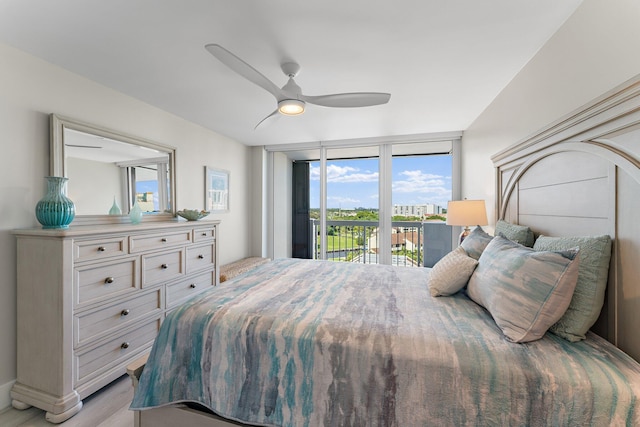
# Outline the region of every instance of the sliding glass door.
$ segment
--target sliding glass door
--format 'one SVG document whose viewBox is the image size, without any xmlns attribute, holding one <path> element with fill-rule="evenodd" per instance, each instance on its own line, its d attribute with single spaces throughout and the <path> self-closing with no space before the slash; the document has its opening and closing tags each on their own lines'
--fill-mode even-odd
<svg viewBox="0 0 640 427">
<path fill-rule="evenodd" d="M 320 192 L 321 184 L 320 162 L 312 162 L 310 169 L 310 188 L 312 212 L 317 211 L 317 220 L 312 221 L 315 239 L 316 258 L 361 263 L 378 263 L 377 255 L 370 246 L 371 239 L 377 235 L 379 226 L 378 211 L 379 163 L 378 156 L 351 158 L 350 150 L 335 149 L 327 150 L 326 173 L 326 205 L 324 217 L 326 226 L 325 236 L 321 234 Z M 378 151 L 363 147 L 360 152 L 362 154 L 367 151 Z M 325 254 L 321 253 L 323 238 L 326 249 Z"/>
<path fill-rule="evenodd" d="M 283 256 L 287 243 L 291 248 L 292 256 L 347 262 L 390 264 L 416 267 L 431 266 L 452 248 L 452 230 L 443 222 L 447 201 L 459 198 L 459 150 L 461 133 L 430 135 L 410 141 L 402 137 L 391 141 L 354 141 L 282 145 L 265 148 L 269 156 L 270 171 L 268 220 L 271 234 L 267 239 L 273 249 L 267 256 Z M 292 187 L 292 216 L 283 215 L 282 188 Z M 303 162 L 288 172 L 284 158 L 289 164 Z M 287 225 L 292 231 L 285 243 Z M 298 200 L 307 194 L 309 199 Z M 294 182 L 286 182 L 286 175 Z"/>
</svg>

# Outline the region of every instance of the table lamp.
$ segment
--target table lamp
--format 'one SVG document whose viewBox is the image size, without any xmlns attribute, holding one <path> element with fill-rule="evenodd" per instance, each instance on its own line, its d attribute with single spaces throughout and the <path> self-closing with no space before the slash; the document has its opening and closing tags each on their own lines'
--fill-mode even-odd
<svg viewBox="0 0 640 427">
<path fill-rule="evenodd" d="M 447 217 L 446 224 L 454 226 L 463 226 L 465 227 L 459 237 L 459 243 L 460 245 L 470 232 L 469 226 L 478 225 L 487 225 L 488 223 L 485 204 L 485 200 L 463 200 L 459 201 L 449 201 L 447 208 Z"/>
</svg>

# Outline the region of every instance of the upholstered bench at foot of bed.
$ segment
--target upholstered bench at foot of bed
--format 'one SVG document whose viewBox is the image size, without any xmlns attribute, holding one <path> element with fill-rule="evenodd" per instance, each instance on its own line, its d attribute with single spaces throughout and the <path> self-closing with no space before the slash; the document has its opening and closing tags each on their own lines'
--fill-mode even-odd
<svg viewBox="0 0 640 427">
<path fill-rule="evenodd" d="M 270 258 L 254 257 L 248 257 L 222 266 L 220 270 L 220 281 L 221 283 L 234 277 L 258 267 L 259 266 L 270 261 Z"/>
</svg>

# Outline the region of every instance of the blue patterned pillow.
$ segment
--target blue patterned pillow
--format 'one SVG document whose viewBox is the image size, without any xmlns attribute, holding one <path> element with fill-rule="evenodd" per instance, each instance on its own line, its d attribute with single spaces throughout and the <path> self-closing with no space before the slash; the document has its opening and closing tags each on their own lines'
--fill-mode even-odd
<svg viewBox="0 0 640 427">
<path fill-rule="evenodd" d="M 483 251 L 488 244 L 494 237 L 486 233 L 479 225 L 471 231 L 471 232 L 463 241 L 461 245 L 462 247 L 471 258 L 478 260 L 480 257 Z"/>
<path fill-rule="evenodd" d="M 509 223 L 503 220 L 498 220 L 495 227 L 495 236 L 501 235 L 508 239 L 528 247 L 533 247 L 535 239 L 534 235 L 530 228 L 526 226 L 518 225 Z"/>
<path fill-rule="evenodd" d="M 577 284 L 568 309 L 558 322 L 550 328 L 551 332 L 572 342 L 584 339 L 586 333 L 597 320 L 603 306 L 608 278 L 608 273 L 611 254 L 611 238 L 607 235 L 590 237 L 554 237 L 540 236 L 534 246 L 534 250 L 564 250 L 576 246 L 580 248 L 578 277 Z"/>
<path fill-rule="evenodd" d="M 527 342 L 541 338 L 545 333 L 565 312 L 569 304 L 577 282 L 578 266 L 577 249 L 555 252 L 548 251 L 540 252 L 527 248 L 498 235 L 486 247 L 480 258 L 478 266 L 470 279 L 467 290 L 471 299 L 488 310 L 506 337 L 512 342 Z"/>
</svg>

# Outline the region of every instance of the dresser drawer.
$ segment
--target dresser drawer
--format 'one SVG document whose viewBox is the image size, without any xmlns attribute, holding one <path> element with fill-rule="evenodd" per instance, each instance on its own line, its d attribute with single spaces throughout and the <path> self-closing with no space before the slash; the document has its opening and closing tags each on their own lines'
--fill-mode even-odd
<svg viewBox="0 0 640 427">
<path fill-rule="evenodd" d="M 96 240 L 73 241 L 73 257 L 75 262 L 91 261 L 109 258 L 128 254 L 128 238 L 125 236 L 120 236 Z"/>
<path fill-rule="evenodd" d="M 187 230 L 179 232 L 144 235 L 130 237 L 130 253 L 137 253 L 152 250 L 161 250 L 161 249 L 177 245 L 183 245 L 192 242 L 192 230 Z"/>
<path fill-rule="evenodd" d="M 160 315 L 164 307 L 163 298 L 161 289 L 157 289 L 138 296 L 121 301 L 77 314 L 74 317 L 74 344 L 76 347 L 84 345 L 91 341 L 110 334 L 127 327 L 140 319 L 153 313 Z"/>
<path fill-rule="evenodd" d="M 162 321 L 158 318 L 144 324 L 134 329 L 127 330 L 113 338 L 97 346 L 76 353 L 76 378 L 77 384 L 81 384 L 99 375 L 123 362 L 132 355 L 141 353 L 145 349 L 150 348 L 156 336 Z"/>
<path fill-rule="evenodd" d="M 211 288 L 215 284 L 214 272 L 208 272 L 167 286 L 166 293 L 166 304 L 168 308 L 179 303 L 183 302 L 190 297 Z"/>
<path fill-rule="evenodd" d="M 160 283 L 171 281 L 179 278 L 185 275 L 185 258 L 183 249 L 174 249 L 176 250 L 152 254 L 147 254 L 142 256 L 142 287 L 145 287 Z"/>
<path fill-rule="evenodd" d="M 209 228 L 193 229 L 193 242 L 196 243 L 207 241 L 215 239 L 216 235 L 216 227 Z"/>
<path fill-rule="evenodd" d="M 186 270 L 187 274 L 208 268 L 212 268 L 215 267 L 215 243 L 207 245 L 187 247 L 186 252 Z"/>
<path fill-rule="evenodd" d="M 76 306 L 80 306 L 104 299 L 126 294 L 133 292 L 140 287 L 138 261 L 138 257 L 130 257 L 126 259 L 109 262 L 105 262 L 98 265 L 94 264 L 74 268 L 74 289 L 75 297 L 74 301 Z"/>
</svg>

